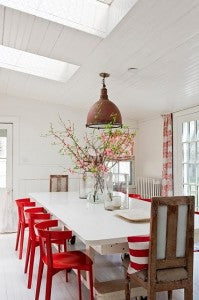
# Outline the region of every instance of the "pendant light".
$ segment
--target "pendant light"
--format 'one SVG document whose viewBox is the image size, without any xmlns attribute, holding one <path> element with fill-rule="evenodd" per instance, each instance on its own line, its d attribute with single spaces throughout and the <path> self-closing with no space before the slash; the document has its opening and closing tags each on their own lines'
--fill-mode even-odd
<svg viewBox="0 0 199 300">
<path fill-rule="evenodd" d="M 87 118 L 87 122 L 86 127 L 92 128 L 103 129 L 108 125 L 112 128 L 115 128 L 122 127 L 122 119 L 121 114 L 118 108 L 113 102 L 108 99 L 107 91 L 105 82 L 105 78 L 109 77 L 111 75 L 107 73 L 100 73 L 99 75 L 103 78 L 102 82 L 102 86 L 100 98 L 90 109 Z"/>
</svg>

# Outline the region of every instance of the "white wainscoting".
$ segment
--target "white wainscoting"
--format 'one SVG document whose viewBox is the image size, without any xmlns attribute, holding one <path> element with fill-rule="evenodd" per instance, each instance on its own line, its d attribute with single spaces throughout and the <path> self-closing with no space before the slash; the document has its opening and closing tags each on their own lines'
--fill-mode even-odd
<svg viewBox="0 0 199 300">
<path fill-rule="evenodd" d="M 24 197 L 28 196 L 29 193 L 36 192 L 48 192 L 49 190 L 49 178 L 34 178 L 30 179 L 20 179 L 19 182 L 19 193 L 20 197 Z M 79 178 L 70 178 L 69 176 L 69 190 L 72 191 L 78 191 L 79 189 Z"/>
</svg>

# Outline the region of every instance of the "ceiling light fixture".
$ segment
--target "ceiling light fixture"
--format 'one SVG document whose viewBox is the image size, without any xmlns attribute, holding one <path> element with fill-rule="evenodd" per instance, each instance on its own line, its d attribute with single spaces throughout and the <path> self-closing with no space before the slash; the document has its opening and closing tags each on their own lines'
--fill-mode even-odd
<svg viewBox="0 0 199 300">
<path fill-rule="evenodd" d="M 103 129 L 108 125 L 112 127 L 110 128 L 115 128 L 122 127 L 122 119 L 121 114 L 118 108 L 113 102 L 108 99 L 107 91 L 105 82 L 105 78 L 109 77 L 111 75 L 107 73 L 100 73 L 99 75 L 103 78 L 102 82 L 102 86 L 100 98 L 90 109 L 87 118 L 87 122 L 86 127 L 92 128 Z"/>
</svg>

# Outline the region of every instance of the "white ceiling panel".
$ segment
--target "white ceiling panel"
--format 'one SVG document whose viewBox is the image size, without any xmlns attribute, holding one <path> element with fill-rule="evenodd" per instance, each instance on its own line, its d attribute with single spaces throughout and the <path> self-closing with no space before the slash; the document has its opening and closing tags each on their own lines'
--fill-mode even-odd
<svg viewBox="0 0 199 300">
<path fill-rule="evenodd" d="M 7 8 L 0 7 L 0 38 L 4 45 L 62 61 L 67 62 L 81 66 L 74 76 L 67 82 L 63 84 L 31 76 L 27 76 L 11 71 L 0 70 L 0 92 L 29 97 L 47 102 L 60 103 L 71 106 L 75 109 L 85 109 L 85 115 L 92 103 L 99 98 L 101 83 L 98 73 L 104 71 L 111 72 L 111 77 L 106 81 L 110 98 L 117 104 L 125 116 L 134 119 L 142 119 L 153 115 L 176 110 L 199 104 L 199 0 L 175 0 L 171 1 L 159 0 L 139 0 L 105 39 L 46 20 Z M 133 0 L 122 1 L 114 0 L 110 7 L 115 12 L 111 16 L 115 21 L 120 19 L 122 7 L 124 11 L 133 4 Z M 131 74 L 127 71 L 129 67 L 138 67 L 137 72 Z M 92 9 L 87 24 L 93 23 Z M 117 14 L 117 8 L 120 2 L 119 16 Z M 5 12 L 5 23 L 1 22 Z"/>
</svg>

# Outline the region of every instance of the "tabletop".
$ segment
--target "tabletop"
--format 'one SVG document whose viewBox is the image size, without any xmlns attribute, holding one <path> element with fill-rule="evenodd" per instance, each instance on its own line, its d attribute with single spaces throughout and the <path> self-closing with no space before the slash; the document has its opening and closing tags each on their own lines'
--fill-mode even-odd
<svg viewBox="0 0 199 300">
<path fill-rule="evenodd" d="M 114 243 L 119 243 L 127 241 L 127 236 L 138 235 L 148 235 L 150 230 L 149 223 L 132 223 L 116 216 L 114 211 L 106 211 L 103 204 L 94 204 L 88 203 L 86 199 L 80 199 L 77 192 L 45 192 L 40 193 L 31 193 L 30 197 L 44 207 L 65 225 L 72 230 L 74 234 L 78 236 L 86 245 L 100 245 Z M 134 207 L 135 208 L 150 212 L 150 203 L 134 199 L 130 199 L 130 208 Z"/>
<path fill-rule="evenodd" d="M 39 193 L 31 193 L 30 197 L 44 207 L 67 227 L 73 231 L 73 234 L 77 235 L 86 245 L 99 245 L 126 242 L 128 236 L 148 235 L 150 231 L 150 223 L 133 223 L 121 218 L 117 217 L 115 211 L 106 211 L 103 204 L 94 204 L 88 203 L 86 199 L 80 199 L 78 192 L 41 192 Z M 135 208 L 150 213 L 151 203 L 132 198 L 129 198 L 129 208 Z M 199 235 L 199 215 L 195 215 L 195 237 Z"/>
</svg>

